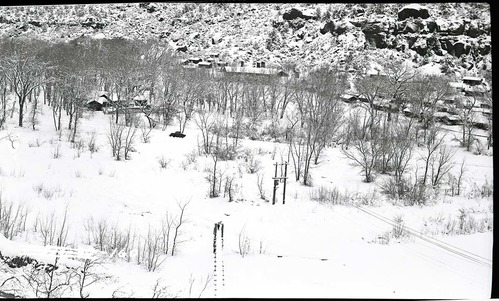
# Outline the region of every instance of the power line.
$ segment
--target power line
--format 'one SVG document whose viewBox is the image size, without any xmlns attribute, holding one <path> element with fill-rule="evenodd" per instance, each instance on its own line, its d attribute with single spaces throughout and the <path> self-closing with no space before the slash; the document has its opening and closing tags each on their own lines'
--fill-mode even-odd
<svg viewBox="0 0 499 301">
<path fill-rule="evenodd" d="M 457 247 L 428 236 L 407 226 L 403 226 L 405 231 L 410 234 L 423 240 L 429 243 L 439 247 L 451 253 L 459 256 L 471 262 L 489 267 L 493 266 L 492 265 L 492 260 L 488 259 L 473 253 Z M 366 209 L 359 206 L 355 206 L 360 210 L 393 226 L 400 226 L 392 220 L 370 211 Z"/>
</svg>

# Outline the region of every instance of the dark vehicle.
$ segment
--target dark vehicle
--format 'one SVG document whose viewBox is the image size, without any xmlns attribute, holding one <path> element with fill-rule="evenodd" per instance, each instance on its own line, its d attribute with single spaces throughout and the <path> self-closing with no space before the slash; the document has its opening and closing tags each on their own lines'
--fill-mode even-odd
<svg viewBox="0 0 499 301">
<path fill-rule="evenodd" d="M 183 137 L 187 136 L 179 131 L 177 131 L 175 132 L 170 134 L 169 136 L 172 137 L 185 138 Z"/>
</svg>

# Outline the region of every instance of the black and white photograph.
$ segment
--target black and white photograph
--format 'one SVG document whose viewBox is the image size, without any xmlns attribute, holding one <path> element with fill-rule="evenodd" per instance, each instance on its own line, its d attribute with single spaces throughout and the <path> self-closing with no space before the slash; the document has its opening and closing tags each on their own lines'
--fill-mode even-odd
<svg viewBox="0 0 499 301">
<path fill-rule="evenodd" d="M 386 3 L 357 3 L 131 2 L 97 3 L 11 4 L 0 6 L 0 298 L 236 298 L 493 299 L 493 252 L 494 204 L 491 3 L 484 2 Z"/>
</svg>

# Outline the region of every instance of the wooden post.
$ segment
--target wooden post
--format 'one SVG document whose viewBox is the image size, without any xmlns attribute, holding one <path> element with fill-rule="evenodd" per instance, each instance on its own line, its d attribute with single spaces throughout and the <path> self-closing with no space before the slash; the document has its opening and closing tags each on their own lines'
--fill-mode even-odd
<svg viewBox="0 0 499 301">
<path fill-rule="evenodd" d="M 277 162 L 273 165 L 275 165 L 275 172 L 274 181 L 273 192 L 272 205 L 276 204 L 275 203 L 275 197 L 278 183 L 277 174 L 277 168 L 278 164 Z"/>
<path fill-rule="evenodd" d="M 287 173 L 287 164 L 288 164 L 285 160 L 284 165 L 285 165 L 284 172 L 284 176 L 283 193 L 283 204 L 285 204 L 285 197 L 286 189 Z"/>
</svg>

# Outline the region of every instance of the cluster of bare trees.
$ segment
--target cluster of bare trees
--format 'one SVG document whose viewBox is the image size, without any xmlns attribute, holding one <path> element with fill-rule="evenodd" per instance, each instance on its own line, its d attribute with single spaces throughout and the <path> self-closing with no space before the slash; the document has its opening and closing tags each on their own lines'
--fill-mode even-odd
<svg viewBox="0 0 499 301">
<path fill-rule="evenodd" d="M 355 84 L 357 89 L 366 101 L 352 111 L 345 122 L 342 152 L 356 165 L 361 167 L 365 182 L 373 182 L 376 174 L 392 175 L 388 182 L 383 184 L 384 191 L 397 198 L 409 198 L 411 204 L 420 204 L 426 201 L 426 192 L 429 187 L 438 187 L 454 165 L 453 158 L 454 150 L 443 141 L 447 134 L 436 120 L 437 102 L 443 99 L 449 92 L 449 79 L 443 76 L 423 75 L 396 62 L 383 63 L 384 76 L 358 76 Z M 412 180 L 407 174 L 412 160 L 416 160 L 415 176 Z M 473 134 L 464 130 L 469 128 L 465 122 L 463 127 L 463 142 Z M 412 113 L 405 116 L 399 111 L 403 108 L 409 108 Z M 390 100 L 390 106 L 380 107 L 384 99 Z M 422 162 L 422 174 L 418 174 L 418 162 Z M 394 119 L 393 113 L 397 113 Z"/>
</svg>

